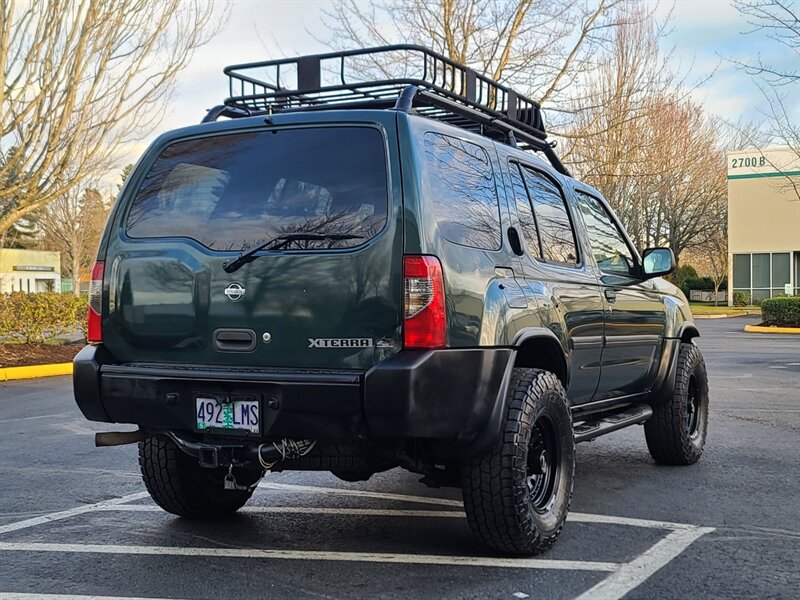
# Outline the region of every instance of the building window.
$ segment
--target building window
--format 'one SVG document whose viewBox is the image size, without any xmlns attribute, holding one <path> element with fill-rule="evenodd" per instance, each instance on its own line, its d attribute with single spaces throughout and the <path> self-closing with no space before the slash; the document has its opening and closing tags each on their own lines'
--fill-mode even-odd
<svg viewBox="0 0 800 600">
<path fill-rule="evenodd" d="M 794 275 L 791 266 L 791 253 L 787 252 L 773 253 L 734 254 L 732 268 L 732 287 L 733 293 L 740 292 L 746 295 L 748 303 L 758 305 L 763 300 L 771 297 L 786 296 L 786 284 L 793 284 L 795 296 L 800 294 L 800 284 L 798 280 L 800 273 L 800 253 L 794 253 Z"/>
<path fill-rule="evenodd" d="M 772 296 L 781 296 L 786 295 L 785 286 L 791 282 L 790 257 L 790 253 L 776 253 L 772 254 L 771 276 Z"/>
<path fill-rule="evenodd" d="M 796 251 L 798 252 L 794 252 L 794 295 L 800 295 L 800 251 Z"/>
</svg>

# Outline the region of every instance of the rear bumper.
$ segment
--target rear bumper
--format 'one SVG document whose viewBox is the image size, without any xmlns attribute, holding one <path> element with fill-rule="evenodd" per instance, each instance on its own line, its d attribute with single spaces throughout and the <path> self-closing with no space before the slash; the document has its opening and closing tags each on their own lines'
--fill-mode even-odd
<svg viewBox="0 0 800 600">
<path fill-rule="evenodd" d="M 259 434 L 241 433 L 245 437 L 262 440 L 286 437 L 294 438 L 355 439 L 418 438 L 468 443 L 497 429 L 493 427 L 513 351 L 509 349 L 452 349 L 428 351 L 403 351 L 368 371 L 311 371 L 247 370 L 119 365 L 103 345 L 86 346 L 75 358 L 73 379 L 76 402 L 86 418 L 96 421 L 137 424 L 145 430 L 194 432 L 195 423 L 195 397 L 199 394 L 249 395 L 262 401 L 262 425 Z"/>
</svg>

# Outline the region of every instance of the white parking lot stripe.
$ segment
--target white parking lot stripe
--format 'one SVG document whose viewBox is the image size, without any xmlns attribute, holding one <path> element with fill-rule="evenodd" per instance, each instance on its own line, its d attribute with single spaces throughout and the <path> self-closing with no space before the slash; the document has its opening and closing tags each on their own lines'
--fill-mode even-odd
<svg viewBox="0 0 800 600">
<path fill-rule="evenodd" d="M 258 488 L 266 488 L 275 490 L 293 492 L 326 493 L 373 498 L 451 506 L 463 507 L 463 503 L 458 500 L 421 496 L 415 496 L 363 491 L 341 488 L 330 488 L 318 486 L 306 486 L 263 481 Z M 678 523 L 605 515 L 571 512 L 568 516 L 568 520 L 578 522 L 586 522 L 672 530 L 683 529 L 696 529 L 696 526 Z M 296 507 L 297 511 L 313 512 L 313 508 Z"/>
<path fill-rule="evenodd" d="M 691 529 L 677 530 L 672 532 L 634 560 L 621 566 L 618 570 L 579 596 L 574 600 L 595 600 L 601 598 L 605 600 L 617 600 L 622 598 L 645 581 L 661 568 L 674 559 L 699 538 L 707 533 L 714 532 L 714 528 L 696 527 Z"/>
<path fill-rule="evenodd" d="M 283 506 L 255 506 L 242 508 L 240 512 L 262 514 L 307 514 L 341 516 L 377 516 L 400 517 L 443 518 L 467 518 L 463 511 L 387 509 Z M 684 524 L 651 520 L 584 513 L 570 513 L 567 521 L 576 522 L 606 524 L 669 530 L 696 529 L 696 526 Z M 141 505 L 117 504 L 96 508 L 101 511 L 146 512 L 165 512 L 160 507 L 153 505 Z"/>
<path fill-rule="evenodd" d="M 159 598 L 145 597 L 113 596 L 80 595 L 62 594 L 17 593 L 13 592 L 0 592 L 0 600 L 168 600 Z"/>
<path fill-rule="evenodd" d="M 299 514 L 303 513 L 319 515 L 346 516 L 375 516 L 398 517 L 418 517 L 425 518 L 429 517 L 460 518 L 466 518 L 465 512 L 459 511 L 411 510 L 395 509 L 349 508 L 307 507 L 268 506 L 243 507 L 240 512 L 245 513 L 268 514 Z M 115 505 L 103 507 L 97 510 L 108 511 L 151 512 L 165 512 L 160 507 L 151 505 Z"/>
<path fill-rule="evenodd" d="M 192 556 L 224 558 L 248 558 L 358 562 L 410 564 L 553 570 L 616 572 L 622 565 L 618 563 L 527 558 L 474 557 L 470 556 L 391 553 L 339 552 L 330 551 L 229 548 L 155 546 L 18 542 L 0 542 L 0 551 L 79 553 L 117 554 L 123 555 Z"/>
<path fill-rule="evenodd" d="M 459 500 L 431 497 L 375 492 L 354 489 L 340 488 L 332 488 L 313 486 L 297 485 L 266 481 L 262 481 L 259 485 L 258 490 L 270 489 L 275 490 L 303 492 L 333 494 L 390 500 L 449 506 L 463 507 L 463 503 Z"/>
<path fill-rule="evenodd" d="M 149 496 L 148 492 L 141 492 L 132 494 L 95 503 L 80 506 L 67 510 L 51 513 L 38 517 L 28 519 L 0 526 L 0 534 L 11 532 L 58 520 L 69 518 L 78 515 L 95 511 L 106 506 L 121 504 L 141 499 Z"/>
</svg>

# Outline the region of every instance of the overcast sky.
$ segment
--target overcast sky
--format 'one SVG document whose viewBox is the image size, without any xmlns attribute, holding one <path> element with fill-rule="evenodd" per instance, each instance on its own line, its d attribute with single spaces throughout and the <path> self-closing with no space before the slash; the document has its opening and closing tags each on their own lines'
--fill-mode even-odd
<svg viewBox="0 0 800 600">
<path fill-rule="evenodd" d="M 209 108 L 221 102 L 227 94 L 227 82 L 221 71 L 225 65 L 324 51 L 328 49 L 314 39 L 327 37 L 321 21 L 323 9 L 330 6 L 329 2 L 306 0 L 285 1 L 248 0 L 232 2 L 227 23 L 215 38 L 197 51 L 192 63 L 180 76 L 176 94 L 157 133 L 178 127 L 197 123 Z M 724 59 L 733 58 L 746 62 L 756 60 L 760 54 L 765 60 L 782 64 L 788 69 L 800 69 L 800 65 L 792 64 L 792 57 L 762 33 L 755 33 L 728 0 L 676 0 L 673 6 L 668 0 L 659 4 L 659 12 L 664 16 L 672 9 L 670 33 L 664 42 L 665 49 L 673 49 L 674 69 L 680 72 L 690 71 L 690 80 L 701 81 L 713 72 L 712 78 L 695 92 L 695 99 L 703 103 L 708 110 L 734 122 L 742 118 L 748 121 L 760 121 L 759 111 L 764 109 L 761 93 L 749 76 Z M 132 149 L 130 160 L 134 160 L 144 147 L 144 143 Z M 800 89 L 797 104 L 800 112 Z"/>
</svg>

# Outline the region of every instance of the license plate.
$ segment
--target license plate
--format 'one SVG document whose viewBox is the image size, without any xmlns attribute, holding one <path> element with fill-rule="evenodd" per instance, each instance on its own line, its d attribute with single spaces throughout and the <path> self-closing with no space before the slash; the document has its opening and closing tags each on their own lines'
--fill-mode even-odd
<svg viewBox="0 0 800 600">
<path fill-rule="evenodd" d="M 229 402 L 222 402 L 217 398 L 196 397 L 196 423 L 198 431 L 213 428 L 235 430 L 243 430 L 255 433 L 259 433 L 260 421 L 260 408 L 258 400 L 236 400 Z"/>
</svg>

